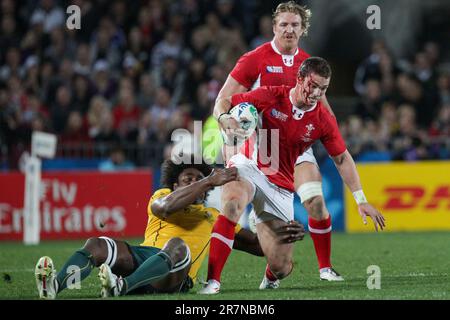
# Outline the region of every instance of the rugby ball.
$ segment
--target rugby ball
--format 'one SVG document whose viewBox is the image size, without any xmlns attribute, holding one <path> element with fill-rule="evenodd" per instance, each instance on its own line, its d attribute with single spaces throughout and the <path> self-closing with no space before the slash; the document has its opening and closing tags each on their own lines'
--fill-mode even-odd
<svg viewBox="0 0 450 320">
<path fill-rule="evenodd" d="M 236 145 L 240 144 L 246 140 L 252 135 L 255 130 L 257 126 L 258 120 L 258 112 L 256 108 L 253 104 L 247 102 L 243 102 L 235 106 L 229 111 L 230 117 L 234 118 L 238 122 L 240 126 L 245 132 L 243 136 L 238 138 L 233 136 L 230 142 L 230 137 L 225 138 L 225 144 Z"/>
</svg>

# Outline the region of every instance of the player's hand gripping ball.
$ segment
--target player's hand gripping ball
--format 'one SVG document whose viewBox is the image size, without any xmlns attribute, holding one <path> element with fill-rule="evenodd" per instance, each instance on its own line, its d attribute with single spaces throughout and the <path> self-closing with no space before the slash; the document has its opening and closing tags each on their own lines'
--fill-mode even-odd
<svg viewBox="0 0 450 320">
<path fill-rule="evenodd" d="M 226 141 L 225 142 L 226 144 L 235 145 L 239 145 L 250 137 L 256 129 L 258 120 L 258 113 L 256 108 L 252 103 L 243 102 L 233 107 L 229 112 L 230 117 L 237 121 L 241 130 L 239 135 L 232 137 L 224 137 Z M 231 142 L 226 140 L 230 140 L 234 140 Z"/>
</svg>

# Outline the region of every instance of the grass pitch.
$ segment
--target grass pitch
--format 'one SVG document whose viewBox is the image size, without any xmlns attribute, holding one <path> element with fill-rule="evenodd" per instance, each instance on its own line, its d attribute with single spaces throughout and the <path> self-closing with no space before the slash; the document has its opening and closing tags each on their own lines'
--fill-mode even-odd
<svg viewBox="0 0 450 320">
<path fill-rule="evenodd" d="M 234 250 L 229 259 L 222 275 L 222 285 L 221 294 L 214 296 L 197 296 L 196 291 L 201 287 L 198 283 L 189 294 L 133 296 L 123 297 L 118 299 L 191 299 L 228 299 L 233 300 L 258 299 L 280 299 L 284 300 L 321 299 L 450 299 L 450 233 L 435 233 L 400 233 L 354 234 L 334 233 L 332 240 L 332 259 L 335 269 L 343 275 L 346 281 L 335 283 L 320 281 L 318 276 L 317 263 L 311 238 L 307 235 L 304 240 L 296 244 L 294 258 L 295 266 L 292 274 L 281 282 L 281 286 L 278 290 L 262 291 L 257 289 L 262 278 L 266 260 Z M 37 292 L 34 277 L 34 266 L 40 256 L 47 255 L 53 259 L 58 270 L 72 253 L 83 245 L 84 241 L 51 241 L 43 242 L 38 246 L 25 246 L 20 243 L 4 242 L 0 243 L 0 299 L 37 299 Z M 80 290 L 64 290 L 57 299 L 95 299 L 99 297 L 100 287 L 96 270 L 83 282 Z M 379 266 L 381 273 L 381 288 L 369 290 L 367 284 L 369 275 L 367 268 L 372 265 Z M 201 278 L 206 278 L 206 259 L 200 271 Z M 138 244 L 142 239 L 127 239 L 130 244 Z"/>
</svg>

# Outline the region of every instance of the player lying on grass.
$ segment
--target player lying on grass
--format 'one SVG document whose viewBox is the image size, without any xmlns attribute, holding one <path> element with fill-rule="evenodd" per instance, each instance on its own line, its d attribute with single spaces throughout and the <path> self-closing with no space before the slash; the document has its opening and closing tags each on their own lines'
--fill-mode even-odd
<svg viewBox="0 0 450 320">
<path fill-rule="evenodd" d="M 279 280 L 288 276 L 293 268 L 292 258 L 293 243 L 280 243 L 275 230 L 287 225 L 293 218 L 294 169 L 297 157 L 310 147 L 315 141 L 320 140 L 333 160 L 344 182 L 354 195 L 358 205 L 359 212 L 365 223 L 368 216 L 373 220 L 376 230 L 385 228 L 384 216 L 367 202 L 353 158 L 347 150 L 336 120 L 321 103 L 331 79 L 331 68 L 326 60 L 319 57 L 312 57 L 303 61 L 298 71 L 296 84 L 294 88 L 287 86 L 264 86 L 249 92 L 238 94 L 218 100 L 214 108 L 214 113 L 222 129 L 230 135 L 238 135 L 242 130 L 236 120 L 226 114 L 232 107 L 244 102 L 253 104 L 260 113 L 262 128 L 267 130 L 267 139 L 264 153 L 271 157 L 271 163 L 263 162 L 258 158 L 256 162 L 238 153 L 229 159 L 227 166 L 238 168 L 240 179 L 226 184 L 222 187 L 223 209 L 213 229 L 208 265 L 208 284 L 198 292 L 204 294 L 217 294 L 220 289 L 220 276 L 229 254 L 235 237 L 233 230 L 248 204 L 252 203 L 255 209 L 257 234 L 269 267 L 260 288 L 277 288 Z M 320 200 L 316 203 L 318 184 L 309 185 L 304 201 L 310 201 L 319 211 L 325 209 Z M 278 140 L 272 141 L 272 133 L 279 133 L 274 135 Z M 259 150 L 264 146 L 258 145 Z"/>
<path fill-rule="evenodd" d="M 186 292 L 193 286 L 199 269 L 208 251 L 212 228 L 220 213 L 215 209 L 205 207 L 203 203 L 208 191 L 215 187 L 238 179 L 237 168 L 214 170 L 208 164 L 176 164 L 170 160 L 163 162 L 161 183 L 164 188 L 156 191 L 150 199 L 148 207 L 148 222 L 143 243 L 139 246 L 133 246 L 125 242 L 104 237 L 88 239 L 83 248 L 73 253 L 57 275 L 52 259 L 46 256 L 40 258 L 35 269 L 37 287 L 41 298 L 52 299 L 77 278 L 81 281 L 89 275 L 94 267 L 100 267 L 99 277 L 102 284 L 101 296 L 106 297 L 137 293 L 163 293 Z M 262 256 L 263 252 L 255 234 L 237 225 L 234 229 L 235 235 L 234 249 L 245 251 L 253 255 Z M 302 225 L 295 221 L 277 230 L 281 241 L 288 243 L 303 239 L 304 229 Z"/>
</svg>

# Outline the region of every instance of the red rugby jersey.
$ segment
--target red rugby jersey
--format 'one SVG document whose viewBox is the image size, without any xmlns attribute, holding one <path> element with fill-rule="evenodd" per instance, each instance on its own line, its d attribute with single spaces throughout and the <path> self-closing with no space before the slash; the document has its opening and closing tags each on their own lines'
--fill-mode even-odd
<svg viewBox="0 0 450 320">
<path fill-rule="evenodd" d="M 302 62 L 310 56 L 303 49 L 298 48 L 294 55 L 283 55 L 276 47 L 274 41 L 266 43 L 243 55 L 238 61 L 230 74 L 236 81 L 248 89 L 254 89 L 263 86 L 275 86 L 284 85 L 294 87 L 296 83 L 296 78 L 298 70 Z M 257 150 L 255 134 L 244 143 L 239 152 L 254 160 L 257 161 Z"/>
<path fill-rule="evenodd" d="M 252 103 L 257 109 L 260 115 L 260 129 L 267 129 L 267 141 L 266 148 L 261 144 L 265 141 L 260 137 L 263 131 L 259 131 L 259 139 L 257 163 L 259 168 L 266 174 L 271 182 L 294 193 L 294 168 L 297 157 L 310 147 L 316 140 L 320 140 L 331 157 L 343 153 L 346 149 L 346 145 L 340 133 L 336 119 L 319 101 L 315 107 L 305 112 L 293 105 L 289 98 L 290 86 L 265 86 L 245 93 L 237 94 L 232 96 L 232 106 L 244 102 Z M 270 130 L 278 129 L 279 141 L 272 141 Z M 271 161 L 266 163 L 268 157 Z"/>
</svg>

